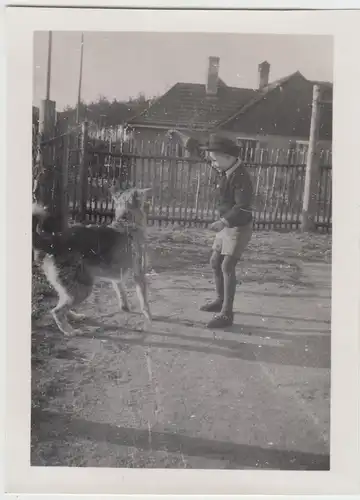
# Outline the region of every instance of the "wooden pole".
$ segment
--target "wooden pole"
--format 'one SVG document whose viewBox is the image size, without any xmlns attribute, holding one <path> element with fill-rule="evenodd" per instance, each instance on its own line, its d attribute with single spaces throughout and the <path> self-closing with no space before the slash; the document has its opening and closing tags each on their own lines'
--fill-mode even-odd
<svg viewBox="0 0 360 500">
<path fill-rule="evenodd" d="M 51 207 L 52 205 L 52 193 L 54 181 L 53 171 L 54 157 L 54 148 L 53 144 L 46 144 L 40 145 L 41 142 L 45 142 L 54 137 L 55 129 L 56 105 L 54 101 L 46 100 L 42 100 L 40 104 L 39 113 L 38 155 L 37 156 L 37 178 L 34 184 L 34 198 L 42 203 L 46 206 Z"/>
<path fill-rule="evenodd" d="M 306 167 L 303 200 L 302 215 L 301 230 L 305 232 L 314 230 L 316 226 L 315 224 L 315 220 L 317 208 L 317 183 L 319 175 L 319 151 L 318 142 L 320 123 L 321 90 L 319 85 L 314 85 L 313 90 L 312 112 L 310 130 L 309 144 Z"/>
<path fill-rule="evenodd" d="M 83 57 L 84 39 L 84 35 L 82 32 L 81 36 L 80 57 L 80 69 L 79 74 L 78 93 L 77 104 L 76 121 L 77 125 L 79 123 L 80 115 L 81 95 L 82 85 L 83 62 Z"/>
<path fill-rule="evenodd" d="M 51 70 L 52 50 L 52 31 L 49 31 L 48 46 L 48 50 L 47 71 L 46 92 L 46 100 L 50 99 Z"/>
<path fill-rule="evenodd" d="M 56 227 L 55 231 L 61 231 L 66 228 L 65 221 L 66 214 L 65 203 L 67 183 L 64 181 L 68 179 L 64 175 L 64 157 L 68 135 L 64 135 L 63 137 L 58 137 L 54 145 L 54 163 L 52 168 L 53 186 L 52 211 L 56 218 Z M 61 133 L 60 127 L 57 128 L 57 134 Z"/>
<path fill-rule="evenodd" d="M 87 152 L 88 140 L 88 124 L 85 120 L 82 124 L 81 144 L 80 151 L 80 157 L 79 180 L 80 187 L 79 208 L 79 218 L 78 216 L 80 222 L 85 222 L 86 218 L 87 205 L 88 181 L 88 156 Z"/>
<path fill-rule="evenodd" d="M 61 204 L 62 226 L 62 230 L 64 230 L 68 227 L 69 207 L 68 184 L 68 177 L 69 155 L 69 136 L 67 133 L 63 138 L 63 150 L 61 170 Z"/>
<path fill-rule="evenodd" d="M 52 45 L 52 31 L 49 31 L 48 40 L 48 56 L 47 61 L 45 99 L 41 101 L 39 108 L 39 122 L 37 138 L 37 149 L 35 163 L 35 169 L 33 183 L 33 199 L 50 206 L 51 198 L 51 183 L 49 173 L 49 167 L 53 159 L 53 148 L 50 146 L 41 147 L 41 143 L 49 139 L 54 136 L 56 115 L 55 102 L 50 101 L 51 75 Z"/>
<path fill-rule="evenodd" d="M 198 211 L 199 200 L 201 181 L 200 175 L 200 171 L 198 171 L 197 176 L 197 187 L 196 191 L 195 208 L 195 217 L 197 217 Z"/>
</svg>

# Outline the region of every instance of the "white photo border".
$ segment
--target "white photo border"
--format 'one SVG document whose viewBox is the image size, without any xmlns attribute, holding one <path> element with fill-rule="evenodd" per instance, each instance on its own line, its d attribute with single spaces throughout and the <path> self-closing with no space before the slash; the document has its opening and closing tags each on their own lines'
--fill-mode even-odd
<svg viewBox="0 0 360 500">
<path fill-rule="evenodd" d="M 89 494 L 156 494 L 250 494 L 254 495 L 331 494 L 355 494 L 359 492 L 359 430 L 358 426 L 359 394 L 359 348 L 360 206 L 359 202 L 360 164 L 358 153 L 360 102 L 358 95 L 360 84 L 360 66 L 357 62 L 356 47 L 360 47 L 360 11 L 290 11 L 286 12 L 176 11 L 79 9 L 20 8 L 7 9 L 6 19 L 7 35 L 7 94 L 6 231 L 7 272 L 6 399 L 6 459 L 5 492 L 25 495 L 33 493 Z M 150 469 L 135 470 L 125 469 L 45 467 L 30 467 L 30 421 L 31 399 L 30 387 L 31 275 L 31 127 L 33 31 L 50 29 L 80 31 L 137 31 L 312 34 L 332 35 L 334 39 L 333 229 L 332 310 L 331 471 L 308 471 L 160 470 Z"/>
</svg>

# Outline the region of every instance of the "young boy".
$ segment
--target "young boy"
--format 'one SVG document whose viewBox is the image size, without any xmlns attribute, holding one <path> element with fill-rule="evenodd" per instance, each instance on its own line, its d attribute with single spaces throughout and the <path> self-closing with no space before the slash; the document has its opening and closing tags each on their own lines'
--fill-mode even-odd
<svg viewBox="0 0 360 500">
<path fill-rule="evenodd" d="M 216 293 L 215 300 L 202 306 L 200 310 L 217 313 L 206 326 L 212 329 L 227 327 L 233 324 L 233 305 L 236 288 L 236 277 L 235 268 L 250 240 L 252 235 L 252 214 L 253 188 L 250 176 L 240 160 L 240 149 L 232 140 L 216 135 L 211 135 L 208 146 L 202 146 L 192 138 L 188 138 L 183 134 L 176 131 L 171 131 L 171 136 L 175 133 L 181 138 L 186 148 L 193 154 L 197 154 L 204 158 L 204 153 L 208 153 L 215 168 L 221 172 L 219 187 L 218 209 L 220 217 L 217 221 L 210 225 L 211 229 L 217 232 L 212 249 L 212 253 L 210 261 L 213 271 Z"/>
<path fill-rule="evenodd" d="M 208 152 L 216 168 L 222 173 L 219 185 L 219 191 L 218 208 L 220 219 L 209 226 L 211 229 L 217 232 L 212 249 L 213 250 L 210 262 L 213 270 L 216 292 L 215 300 L 202 306 L 200 310 L 217 313 L 208 324 L 208 328 L 222 328 L 233 324 L 233 305 L 236 288 L 236 277 L 235 268 L 250 240 L 252 235 L 252 212 L 253 188 L 250 176 L 239 158 L 240 149 L 232 140 L 214 135 L 210 137 L 209 145 L 205 148 Z"/>
</svg>

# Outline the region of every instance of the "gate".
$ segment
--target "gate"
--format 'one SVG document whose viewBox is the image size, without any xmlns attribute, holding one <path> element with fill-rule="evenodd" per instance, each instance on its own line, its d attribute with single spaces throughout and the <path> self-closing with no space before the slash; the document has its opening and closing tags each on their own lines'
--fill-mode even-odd
<svg viewBox="0 0 360 500">
<path fill-rule="evenodd" d="M 71 220 L 79 222 L 96 223 L 112 221 L 114 208 L 109 191 L 109 186 L 118 178 L 125 189 L 131 182 L 131 171 L 129 162 L 123 153 L 121 143 L 111 144 L 89 137 L 87 122 L 69 128 L 65 123 L 56 122 L 50 131 L 50 126 L 44 127 L 48 134 L 39 134 L 33 126 L 33 198 L 40 201 L 56 215 L 57 229 L 65 228 Z"/>
<path fill-rule="evenodd" d="M 120 142 L 114 143 L 102 141 L 89 136 L 87 123 L 83 123 L 78 141 L 78 146 L 69 149 L 68 189 L 69 197 L 69 208 L 71 218 L 82 222 L 95 223 L 109 222 L 113 219 L 114 208 L 108 188 L 113 184 L 115 180 L 119 180 L 124 189 L 131 184 L 131 171 L 122 151 L 124 145 Z"/>
</svg>

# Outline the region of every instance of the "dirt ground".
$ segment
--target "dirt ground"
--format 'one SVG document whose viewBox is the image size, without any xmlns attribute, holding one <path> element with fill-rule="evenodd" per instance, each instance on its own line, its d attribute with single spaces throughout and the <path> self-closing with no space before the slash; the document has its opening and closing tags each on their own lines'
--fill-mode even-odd
<svg viewBox="0 0 360 500">
<path fill-rule="evenodd" d="M 32 371 L 32 412 L 31 465 L 222 469 L 245 469 L 249 468 L 322 470 L 329 469 L 331 236 L 321 235 L 304 236 L 294 233 L 256 232 L 238 270 L 238 285 L 235 306 L 235 324 L 229 329 L 213 332 L 204 328 L 210 314 L 199 311 L 199 306 L 213 295 L 211 271 L 208 262 L 213 234 L 203 229 L 172 229 L 150 228 L 151 263 L 155 272 L 150 275 L 150 299 L 154 320 L 151 329 L 146 328 L 130 279 L 129 294 L 133 312 L 120 313 L 112 288 L 101 282 L 81 309 L 88 317 L 82 324 L 83 335 L 68 339 L 58 332 L 48 312 L 55 299 L 35 270 L 33 284 Z"/>
</svg>

